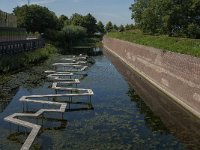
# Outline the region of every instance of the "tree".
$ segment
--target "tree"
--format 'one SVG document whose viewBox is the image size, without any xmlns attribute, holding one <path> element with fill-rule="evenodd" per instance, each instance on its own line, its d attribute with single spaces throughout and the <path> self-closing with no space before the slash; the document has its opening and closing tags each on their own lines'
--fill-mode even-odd
<svg viewBox="0 0 200 150">
<path fill-rule="evenodd" d="M 130 30 L 131 28 L 132 27 L 128 24 L 125 25 L 125 30 Z"/>
<path fill-rule="evenodd" d="M 114 23 L 113 28 L 116 32 L 117 31 L 119 30 L 119 27 L 115 24 Z"/>
<path fill-rule="evenodd" d="M 123 32 L 125 29 L 123 25 L 120 25 L 119 30 L 119 32 Z"/>
<path fill-rule="evenodd" d="M 130 28 L 131 30 L 136 29 L 137 29 L 137 26 L 136 26 L 132 24 L 131 23 Z"/>
<path fill-rule="evenodd" d="M 130 10 L 132 10 L 132 19 L 134 19 L 135 23 L 141 27 L 142 27 L 142 20 L 143 16 L 142 18 L 143 11 L 147 8 L 148 2 L 147 0 L 134 0 L 134 4 L 131 5 Z"/>
<path fill-rule="evenodd" d="M 65 23 L 65 22 L 69 20 L 67 16 L 63 15 L 61 15 L 58 19 L 58 23 L 59 29 L 62 29 L 64 27 Z"/>
<path fill-rule="evenodd" d="M 171 3 L 172 6 L 168 21 L 169 24 L 168 25 L 169 29 L 171 29 L 171 35 L 175 35 L 174 34 L 179 36 L 179 34 L 183 35 L 187 35 L 188 37 L 195 38 L 200 38 L 199 32 L 200 22 L 200 1 L 198 0 L 186 0 L 178 1 L 173 0 Z"/>
<path fill-rule="evenodd" d="M 54 12 L 48 10 L 48 8 L 37 5 L 23 5 L 22 7 L 18 7 L 14 8 L 14 13 L 17 17 L 17 23 L 18 27 L 27 28 L 25 29 L 29 32 L 38 32 L 42 33 L 47 29 L 56 29 L 58 24 L 58 20 Z"/>
<path fill-rule="evenodd" d="M 188 26 L 187 31 L 188 29 L 188 36 L 191 38 L 200 38 L 200 26 L 198 24 L 190 23 Z"/>
<path fill-rule="evenodd" d="M 135 20 L 136 26 L 140 27 L 143 31 L 144 32 L 152 34 L 167 34 L 170 36 L 185 36 L 199 38 L 200 15 L 200 1 L 198 0 L 145 0 L 135 0 L 135 1 L 130 8 L 132 11 L 132 18 Z"/>
<path fill-rule="evenodd" d="M 87 16 L 83 16 L 79 14 L 75 13 L 76 14 L 73 14 L 71 18 L 70 17 L 71 23 L 72 25 L 79 26 L 83 27 L 87 29 L 87 33 L 90 35 L 94 34 L 97 30 L 96 19 L 90 14 L 85 15 Z"/>
<path fill-rule="evenodd" d="M 98 32 L 100 32 L 102 34 L 106 33 L 105 32 L 105 28 L 102 22 L 100 20 L 97 24 L 97 28 Z"/>
<path fill-rule="evenodd" d="M 84 15 L 84 20 L 85 22 L 83 28 L 84 26 L 87 30 L 87 32 L 89 35 L 93 35 L 97 30 L 97 23 L 96 25 L 97 22 L 95 18 L 96 17 L 93 17 L 90 13 L 88 14 L 85 16 Z"/>
<path fill-rule="evenodd" d="M 85 25 L 85 23 L 84 16 L 81 15 L 77 13 L 76 13 L 72 15 L 70 19 L 71 24 L 75 26 L 80 26 L 84 27 Z"/>
<path fill-rule="evenodd" d="M 87 36 L 87 32 L 86 28 L 79 26 L 69 25 L 71 26 L 65 26 L 62 31 L 62 33 L 63 31 L 65 36 L 64 37 L 65 41 L 71 45 L 74 43 L 79 42 L 77 41 L 82 40 Z"/>
<path fill-rule="evenodd" d="M 134 18 L 136 25 L 140 27 L 144 32 L 152 34 L 156 33 L 161 32 L 162 26 L 163 25 L 162 18 L 163 15 L 168 8 L 170 8 L 168 0 L 161 0 L 163 1 L 157 0 L 135 0 L 135 2 L 131 7 L 130 9 L 132 10 L 132 18 Z"/>
<path fill-rule="evenodd" d="M 106 32 L 111 32 L 113 29 L 113 25 L 111 21 L 110 21 L 106 24 L 105 28 Z"/>
</svg>

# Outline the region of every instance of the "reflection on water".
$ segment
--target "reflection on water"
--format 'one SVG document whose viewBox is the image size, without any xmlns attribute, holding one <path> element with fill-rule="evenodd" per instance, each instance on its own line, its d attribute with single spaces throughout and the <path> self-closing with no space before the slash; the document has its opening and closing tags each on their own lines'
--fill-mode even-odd
<svg viewBox="0 0 200 150">
<path fill-rule="evenodd" d="M 128 91 L 130 92 L 128 93 L 131 98 L 131 101 L 135 102 L 140 112 L 140 113 L 144 115 L 144 120 L 146 124 L 153 132 L 158 131 L 162 134 L 168 134 L 169 132 L 168 128 L 165 125 L 157 115 L 152 112 L 152 111 L 145 103 L 136 92 L 133 88 L 132 90 Z"/>
<path fill-rule="evenodd" d="M 159 91 L 144 79 L 138 76 L 138 74 L 133 71 L 126 65 L 119 60 L 119 59 L 105 51 L 105 54 L 111 59 L 113 64 L 115 65 L 119 72 L 123 74 L 130 86 L 134 90 L 130 90 L 129 92 L 132 98 L 130 99 L 136 103 L 138 108 L 140 109 L 140 113 L 144 115 L 144 119 L 148 127 L 153 131 L 158 131 L 165 134 L 170 134 L 174 135 L 178 139 L 185 145 L 187 149 L 200 149 L 200 144 L 199 140 L 200 136 L 200 120 L 191 114 L 179 105 L 177 104 L 171 99 L 161 92 Z"/>
<path fill-rule="evenodd" d="M 75 55 L 79 55 L 80 53 L 85 55 L 92 56 L 98 56 L 103 54 L 102 49 L 103 48 L 97 47 L 76 47 L 72 48 L 66 51 L 63 51 L 62 54 L 68 54 L 72 55 L 71 54 Z"/>
<path fill-rule="evenodd" d="M 9 102 L 10 101 L 0 101 L 0 112 L 3 112 L 6 107 L 8 106 Z"/>
<path fill-rule="evenodd" d="M 199 121 L 188 114 L 180 107 L 175 104 L 161 93 L 152 87 L 140 78 L 136 76 L 122 63 L 118 59 L 111 57 L 113 64 L 117 67 L 114 67 L 108 59 L 103 56 L 94 57 L 96 63 L 89 68 L 87 72 L 87 76 L 81 81 L 80 88 L 92 88 L 95 94 L 92 99 L 92 103 L 86 99 L 74 99 L 72 102 L 67 99 L 61 99 L 62 101 L 71 102 L 63 116 L 59 113 L 47 113 L 37 118 L 22 118 L 25 120 L 42 125 L 43 127 L 41 131 L 33 145 L 32 149 L 42 149 L 64 150 L 68 149 L 83 150 L 95 149 L 102 150 L 109 149 L 113 150 L 124 149 L 136 150 L 147 149 L 179 149 L 181 150 L 186 148 L 191 149 L 199 149 L 198 137 L 199 139 L 198 131 Z M 43 86 L 29 89 L 21 87 L 9 105 L 0 115 L 0 149 L 7 150 L 19 149 L 30 131 L 12 124 L 11 131 L 8 123 L 4 122 L 3 118 L 15 112 L 23 112 L 22 105 L 19 101 L 19 98 L 24 95 L 43 94 L 52 94 L 56 92 L 49 87 L 52 83 L 46 82 Z M 28 112 L 34 112 L 43 107 L 38 104 L 29 104 Z M 44 106 L 48 108 L 52 106 Z"/>
</svg>

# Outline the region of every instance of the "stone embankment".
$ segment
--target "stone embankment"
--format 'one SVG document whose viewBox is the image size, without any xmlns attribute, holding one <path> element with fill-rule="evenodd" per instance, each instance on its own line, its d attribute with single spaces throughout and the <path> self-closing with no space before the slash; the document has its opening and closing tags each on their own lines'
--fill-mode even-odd
<svg viewBox="0 0 200 150">
<path fill-rule="evenodd" d="M 163 92 L 169 96 L 178 103 L 198 117 L 200 118 L 200 59 L 192 56 L 170 52 L 154 48 L 136 44 L 112 38 L 104 37 L 103 42 L 104 48 L 110 52 L 115 55 L 128 65 L 136 72 L 142 77 L 146 79 Z"/>
</svg>

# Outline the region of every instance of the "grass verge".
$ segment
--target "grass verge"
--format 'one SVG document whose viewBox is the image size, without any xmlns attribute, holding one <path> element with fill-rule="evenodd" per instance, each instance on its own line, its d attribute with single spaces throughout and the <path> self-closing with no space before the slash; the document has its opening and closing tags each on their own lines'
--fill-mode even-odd
<svg viewBox="0 0 200 150">
<path fill-rule="evenodd" d="M 200 57 L 200 39 L 190 39 L 186 38 L 170 37 L 164 35 L 158 36 L 146 35 L 141 32 L 138 30 L 132 30 L 134 31 L 118 32 L 111 32 L 106 35 L 108 37 L 115 38 L 127 41 L 138 44 L 149 46 L 157 48 L 164 50 L 166 50 L 183 54 L 186 54 L 191 55 L 196 57 Z"/>
</svg>

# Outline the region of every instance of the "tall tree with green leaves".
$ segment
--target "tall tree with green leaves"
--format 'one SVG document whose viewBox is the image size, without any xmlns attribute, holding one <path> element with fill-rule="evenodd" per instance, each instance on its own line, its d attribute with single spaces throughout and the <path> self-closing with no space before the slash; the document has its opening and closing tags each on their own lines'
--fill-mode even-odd
<svg viewBox="0 0 200 150">
<path fill-rule="evenodd" d="M 102 34 L 106 33 L 105 32 L 105 28 L 102 22 L 100 20 L 97 24 L 97 28 L 98 32 L 100 32 Z"/>
<path fill-rule="evenodd" d="M 114 23 L 113 28 L 116 32 L 117 31 L 119 30 L 119 27 L 115 24 Z"/>
<path fill-rule="evenodd" d="M 90 13 L 85 16 L 75 13 L 76 14 L 73 14 L 71 18 L 70 17 L 71 23 L 72 25 L 79 26 L 83 27 L 87 29 L 87 33 L 90 35 L 93 35 L 97 30 L 97 24 L 96 26 L 97 21 L 96 21 L 95 17 L 93 17 Z"/>
<path fill-rule="evenodd" d="M 63 15 L 61 15 L 60 17 L 59 15 L 58 22 L 59 29 L 62 29 L 64 27 L 65 23 L 65 22 L 69 20 L 67 16 Z"/>
<path fill-rule="evenodd" d="M 126 24 L 124 28 L 126 29 L 124 30 L 130 30 L 131 29 L 131 25 L 127 24 Z"/>
<path fill-rule="evenodd" d="M 72 15 L 70 19 L 71 24 L 76 26 L 80 26 L 84 27 L 85 25 L 85 23 L 84 16 L 80 14 L 76 13 Z"/>
<path fill-rule="evenodd" d="M 88 14 L 85 16 L 84 17 L 85 25 L 82 27 L 85 27 L 87 29 L 87 33 L 90 35 L 93 35 L 97 30 L 97 24 L 96 24 L 97 22 L 96 18 L 89 13 L 90 14 Z"/>
<path fill-rule="evenodd" d="M 167 34 L 171 36 L 186 36 L 196 38 L 200 38 L 200 0 L 135 0 L 131 7 L 130 8 L 132 11 L 132 17 L 135 21 L 136 25 L 140 27 L 144 32 L 154 34 Z"/>
<path fill-rule="evenodd" d="M 105 28 L 106 32 L 111 32 L 113 29 L 113 25 L 111 21 L 110 21 L 106 24 Z"/>
<path fill-rule="evenodd" d="M 125 29 L 123 25 L 120 25 L 119 28 L 119 32 L 123 32 Z"/>
<path fill-rule="evenodd" d="M 17 17 L 17 23 L 18 27 L 27 28 L 25 29 L 29 32 L 38 32 L 42 33 L 47 29 L 57 29 L 58 27 L 58 19 L 54 12 L 50 11 L 48 8 L 37 5 L 23 5 L 22 7 L 18 7 L 14 8 L 14 13 Z"/>
</svg>

